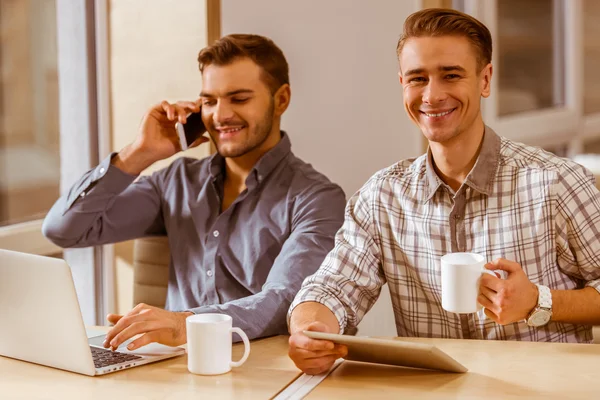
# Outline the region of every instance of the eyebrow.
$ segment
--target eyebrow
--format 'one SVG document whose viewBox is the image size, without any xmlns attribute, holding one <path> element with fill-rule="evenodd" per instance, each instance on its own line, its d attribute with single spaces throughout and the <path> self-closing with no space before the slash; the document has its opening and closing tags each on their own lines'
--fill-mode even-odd
<svg viewBox="0 0 600 400">
<path fill-rule="evenodd" d="M 442 66 L 438 67 L 438 71 L 444 72 L 457 71 L 464 73 L 466 73 L 466 69 L 459 65 L 450 65 L 448 66 Z M 415 68 L 417 69 L 412 69 L 407 71 L 404 75 L 405 76 L 416 75 L 421 74 L 425 72 L 425 68 Z"/>
<path fill-rule="evenodd" d="M 254 91 L 250 89 L 240 89 L 236 90 L 230 91 L 225 94 L 225 97 L 230 97 L 239 94 L 250 94 L 254 93 Z M 210 93 L 202 91 L 199 95 L 201 97 L 212 98 L 216 97 L 216 96 Z"/>
</svg>

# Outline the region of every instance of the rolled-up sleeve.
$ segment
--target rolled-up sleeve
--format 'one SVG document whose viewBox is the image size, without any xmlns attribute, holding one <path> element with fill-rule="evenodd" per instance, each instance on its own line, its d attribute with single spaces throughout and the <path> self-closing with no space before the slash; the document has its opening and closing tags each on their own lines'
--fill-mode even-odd
<svg viewBox="0 0 600 400">
<path fill-rule="evenodd" d="M 570 276 L 576 276 L 585 281 L 585 285 L 594 288 L 600 293 L 600 193 L 595 185 L 595 177 L 587 170 L 575 163 L 567 163 L 564 168 L 558 176 L 556 232 L 557 240 L 557 260 L 560 269 Z"/>
<path fill-rule="evenodd" d="M 98 166 L 85 173 L 70 189 L 67 194 L 59 198 L 45 218 L 42 228 L 43 235 L 60 247 L 84 247 L 117 242 L 153 234 L 163 234 L 164 230 L 160 204 L 160 194 L 155 183 L 151 177 L 140 177 L 137 181 L 135 176 L 127 174 L 111 164 L 113 154 L 101 162 Z"/>
<path fill-rule="evenodd" d="M 196 313 L 222 313 L 232 316 L 234 325 L 243 329 L 250 339 L 287 333 L 286 315 L 290 305 L 305 278 L 316 271 L 329 251 L 333 248 L 335 234 L 343 223 L 345 199 L 344 192 L 335 184 L 321 184 L 317 187 L 311 187 L 298 196 L 294 207 L 291 233 L 284 243 L 272 266 L 261 291 L 256 294 L 224 303 L 204 306 L 187 310 Z"/>
<path fill-rule="evenodd" d="M 381 268 L 380 240 L 373 216 L 375 205 L 374 199 L 376 191 L 372 188 L 376 185 L 376 179 L 372 178 L 363 188 L 350 199 L 346 207 L 344 224 L 337 234 L 334 248 L 327 256 L 317 272 L 305 280 L 300 291 L 295 298 L 288 312 L 288 321 L 295 307 L 305 302 L 317 302 L 329 308 L 335 315 L 338 321 L 341 333 L 354 331 L 359 322 L 373 305 L 379 296 L 382 287 L 385 283 L 385 277 Z"/>
</svg>

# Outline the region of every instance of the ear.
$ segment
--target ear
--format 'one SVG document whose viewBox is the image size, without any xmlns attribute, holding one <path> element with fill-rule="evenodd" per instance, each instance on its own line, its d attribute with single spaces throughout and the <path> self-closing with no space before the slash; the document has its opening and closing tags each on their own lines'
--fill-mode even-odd
<svg viewBox="0 0 600 400">
<path fill-rule="evenodd" d="M 290 103 L 291 97 L 291 89 L 289 84 L 284 84 L 275 92 L 274 97 L 274 114 L 277 116 L 281 116 L 285 112 L 288 107 Z"/>
<path fill-rule="evenodd" d="M 485 98 L 489 97 L 491 92 L 491 83 L 493 68 L 491 63 L 488 63 L 482 70 L 479 75 L 480 75 L 481 96 Z"/>
<path fill-rule="evenodd" d="M 402 73 L 400 70 L 398 73 L 399 81 L 399 82 L 402 86 L 403 83 L 403 80 Z"/>
</svg>

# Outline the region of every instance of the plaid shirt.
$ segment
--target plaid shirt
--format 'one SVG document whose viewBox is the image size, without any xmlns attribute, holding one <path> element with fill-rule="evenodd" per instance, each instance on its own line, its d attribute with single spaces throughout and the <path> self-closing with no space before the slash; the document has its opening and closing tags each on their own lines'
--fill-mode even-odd
<svg viewBox="0 0 600 400">
<path fill-rule="evenodd" d="M 398 336 L 408 337 L 460 338 L 572 342 L 592 342 L 591 326 L 552 322 L 540 328 L 528 327 L 524 321 L 502 326 L 487 318 L 483 312 L 459 315 L 445 311 L 441 305 L 441 284 L 440 257 L 451 252 L 474 252 L 484 255 L 488 261 L 503 258 L 520 263 L 531 282 L 562 290 L 577 289 L 590 286 L 600 291 L 600 196 L 593 175 L 580 165 L 536 148 L 513 142 L 498 136 L 490 128 L 486 128 L 479 158 L 457 193 L 441 181 L 433 169 L 430 152 L 416 159 L 402 161 L 375 174 L 347 203 L 344 226 L 337 233 L 335 246 L 316 273 L 305 280 L 290 309 L 303 302 L 312 301 L 323 304 L 333 311 L 339 322 L 341 332 L 352 332 L 377 299 L 385 282 L 390 289 Z"/>
</svg>

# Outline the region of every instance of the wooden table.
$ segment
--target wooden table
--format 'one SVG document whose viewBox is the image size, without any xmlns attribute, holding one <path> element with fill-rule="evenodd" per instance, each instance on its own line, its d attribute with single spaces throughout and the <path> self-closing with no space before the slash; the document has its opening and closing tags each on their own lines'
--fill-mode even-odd
<svg viewBox="0 0 600 400">
<path fill-rule="evenodd" d="M 270 399 L 301 374 L 287 355 L 288 336 L 279 336 L 251 342 L 251 353 L 245 364 L 229 373 L 217 376 L 200 376 L 189 373 L 187 369 L 187 355 L 97 377 L 91 377 L 28 363 L 0 356 L 0 400 L 25 399 L 97 399 L 101 400 L 134 399 Z M 233 360 L 239 359 L 243 353 L 243 344 L 235 344 L 233 352 Z"/>
<path fill-rule="evenodd" d="M 309 394 L 308 399 L 430 399 L 434 398 L 481 399 L 539 398 L 554 399 L 600 398 L 600 345 L 434 339 L 402 339 L 434 344 L 470 369 L 466 374 L 455 374 L 345 361 L 327 378 Z M 89 377 L 7 358 L 0 357 L 0 399 L 165 399 L 270 399 L 301 375 L 287 355 L 288 336 L 279 336 L 251 342 L 251 356 L 243 366 L 221 376 L 199 376 L 187 372 L 187 357 L 183 356 L 98 377 Z M 243 354 L 243 346 L 237 343 L 234 347 L 234 360 Z"/>
<path fill-rule="evenodd" d="M 465 374 L 453 374 L 345 361 L 309 395 L 307 399 L 330 399 L 334 398 L 355 399 L 450 399 L 508 399 L 513 398 L 532 399 L 536 398 L 551 399 L 600 399 L 600 345 L 463 340 L 437 339 L 404 339 L 433 344 L 455 358 L 470 370 Z"/>
</svg>

